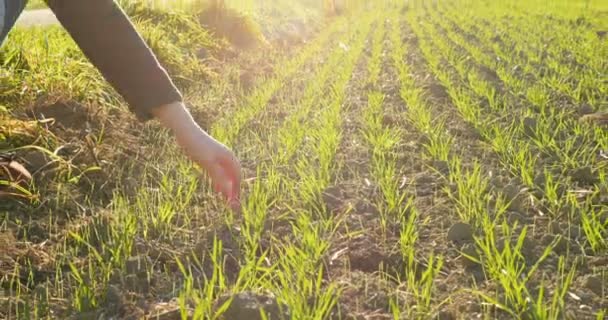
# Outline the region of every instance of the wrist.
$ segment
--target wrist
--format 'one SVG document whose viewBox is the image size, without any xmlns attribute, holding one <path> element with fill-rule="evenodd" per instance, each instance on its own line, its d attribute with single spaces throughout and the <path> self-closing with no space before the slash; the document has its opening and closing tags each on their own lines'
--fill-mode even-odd
<svg viewBox="0 0 608 320">
<path fill-rule="evenodd" d="M 165 105 L 159 106 L 152 111 L 153 114 L 163 126 L 171 130 L 178 138 L 182 139 L 204 136 L 204 132 L 195 121 L 183 103 L 178 101 Z"/>
</svg>

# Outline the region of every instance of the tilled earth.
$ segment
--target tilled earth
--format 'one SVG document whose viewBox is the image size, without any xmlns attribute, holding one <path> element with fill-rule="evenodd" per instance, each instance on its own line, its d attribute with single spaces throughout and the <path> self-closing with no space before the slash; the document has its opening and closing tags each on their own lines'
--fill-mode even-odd
<svg viewBox="0 0 608 320">
<path fill-rule="evenodd" d="M 70 294 L 78 284 L 72 279 L 58 277 L 59 272 L 85 271 L 96 258 L 71 233 L 88 234 L 89 245 L 99 249 L 123 229 L 122 215 L 115 212 L 118 189 L 136 206 L 146 206 L 136 201 L 142 188 L 158 190 L 163 181 L 163 170 L 179 184 L 190 181 L 176 167 L 174 155 L 166 137 L 155 133 L 158 128 L 154 124 L 133 126 L 128 115 L 107 113 L 101 123 L 92 121 L 95 108 L 72 102 L 58 102 L 34 107 L 28 114 L 29 120 L 41 114 L 59 119 L 41 128 L 63 140 L 65 146 L 54 155 L 34 150 L 18 153 L 18 159 L 32 175 L 42 196 L 36 208 L 0 193 L 4 215 L 0 230 L 0 277 L 4 291 L 0 296 L 0 317 L 12 319 L 29 308 L 27 296 L 39 302 L 39 314 L 77 319 L 105 318 L 138 319 L 149 317 L 166 320 L 180 319 L 180 290 L 191 280 L 195 287 L 207 285 L 215 270 L 214 263 L 208 259 L 215 235 L 222 242 L 223 270 L 228 284 L 234 284 L 243 270 L 242 230 L 239 223 L 227 224 L 223 211 L 204 186 L 195 186 L 193 200 L 170 222 L 167 230 L 136 230 L 123 269 L 104 270 L 108 286 L 93 295 L 100 298 L 96 308 L 83 312 L 74 312 Z M 387 35 L 382 42 L 382 70 L 378 84 L 367 84 L 371 33 L 349 81 L 341 111 L 341 139 L 335 154 L 336 167 L 329 185 L 321 195 L 323 204 L 334 219 L 341 221 L 322 260 L 324 285 L 336 284 L 342 289 L 336 305 L 326 316 L 330 319 L 389 319 L 416 316 L 425 319 L 468 319 L 481 318 L 512 319 L 511 315 L 462 289 L 475 289 L 501 302 L 506 294 L 498 283 L 487 274 L 482 266 L 462 254 L 480 257 L 475 248 L 475 238 L 483 231 L 459 218 L 454 200 L 447 192 L 454 189 L 447 177 L 450 173 L 449 163 L 427 157 L 425 145 L 429 140 L 426 132 L 417 132 L 408 118 L 408 104 L 401 98 L 401 84 L 394 64 L 389 57 L 393 47 Z M 600 310 L 608 310 L 608 258 L 607 254 L 591 254 L 583 245 L 586 236 L 582 226 L 564 218 L 540 216 L 533 195 L 492 150 L 474 126 L 463 119 L 450 95 L 433 73 L 419 47 L 419 38 L 406 20 L 393 20 L 381 15 L 376 21 L 390 27 L 397 23 L 408 51 L 403 58 L 423 95 L 433 118 L 445 118 L 445 128 L 466 169 L 480 164 L 482 175 L 489 177 L 492 192 L 507 195 L 512 202 L 505 216 L 509 225 L 517 225 L 516 235 L 526 226 L 529 230 L 518 253 L 530 269 L 549 245 L 555 245 L 526 285 L 535 296 L 541 288 L 553 295 L 563 275 L 557 274 L 559 257 L 566 258 L 568 266 L 577 266 L 573 281 L 563 298 L 565 313 L 559 318 L 576 319 L 600 319 Z M 372 177 L 371 153 L 361 132 L 365 124 L 363 116 L 371 90 L 384 93 L 382 126 L 402 129 L 395 155 L 400 190 L 411 197 L 419 215 L 416 221 L 418 237 L 414 247 L 417 274 L 412 278 L 421 279 L 431 254 L 441 256 L 443 264 L 432 283 L 430 310 L 424 314 L 416 314 L 417 296 L 407 288 L 407 263 L 399 246 L 403 221 L 390 223 L 385 230 L 381 227 L 379 203 L 383 202 L 380 187 Z M 313 58 L 276 93 L 258 122 L 255 118 L 245 127 L 246 135 L 260 131 L 260 136 L 272 137 L 269 131 L 280 127 L 297 108 L 304 87 L 313 80 L 310 71 L 320 69 L 326 61 L 326 52 Z M 291 316 L 290 310 L 273 295 L 252 291 L 216 297 L 213 308 L 219 306 L 229 297 L 233 299 L 224 316 L 228 319 L 262 319 L 258 311 L 262 307 L 273 319 Z M 269 248 L 298 237 L 285 214 L 288 204 L 280 203 L 270 208 L 259 247 Z M 251 190 L 259 163 L 272 156 L 272 151 L 242 150 L 246 192 Z M 215 120 L 219 107 L 237 112 L 240 96 L 216 100 L 218 105 L 196 105 L 195 116 Z M 88 173 L 74 184 L 57 183 L 72 178 L 68 169 L 85 167 L 99 165 L 104 170 Z M 93 148 L 85 142 L 89 132 L 98 132 L 103 129 L 106 133 L 104 140 Z M 338 34 L 329 40 L 328 48 L 344 45 Z M 189 263 L 191 279 L 186 279 L 180 269 L 184 263 Z M 501 237 L 497 246 L 503 248 L 514 239 Z M 392 301 L 403 307 L 401 316 L 395 314 Z M 323 223 L 311 211 L 311 225 Z M 264 84 L 262 80 L 245 91 L 243 95 Z M 289 174 L 292 168 L 279 168 Z M 260 56 L 260 64 L 268 63 Z"/>
</svg>

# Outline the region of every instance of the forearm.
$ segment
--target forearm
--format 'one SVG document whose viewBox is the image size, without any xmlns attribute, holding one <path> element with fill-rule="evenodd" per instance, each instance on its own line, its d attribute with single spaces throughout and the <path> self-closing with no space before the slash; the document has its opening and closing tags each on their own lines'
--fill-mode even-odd
<svg viewBox="0 0 608 320">
<path fill-rule="evenodd" d="M 154 116 L 153 110 L 158 107 L 181 101 L 182 97 L 164 69 L 158 62 L 153 53 L 135 29 L 124 12 L 111 0 L 48 0 L 48 4 L 64 27 L 94 66 L 99 70 L 104 77 L 127 102 L 134 113 L 142 120 L 146 120 Z"/>
</svg>

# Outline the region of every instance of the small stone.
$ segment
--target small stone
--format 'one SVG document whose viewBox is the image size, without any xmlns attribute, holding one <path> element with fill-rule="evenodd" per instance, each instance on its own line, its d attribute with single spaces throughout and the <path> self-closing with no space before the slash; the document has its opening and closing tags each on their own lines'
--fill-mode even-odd
<svg viewBox="0 0 608 320">
<path fill-rule="evenodd" d="M 459 222 L 452 225 L 448 231 L 447 237 L 449 241 L 458 242 L 465 241 L 469 241 L 473 240 L 473 230 L 470 225 L 466 223 Z"/>
</svg>

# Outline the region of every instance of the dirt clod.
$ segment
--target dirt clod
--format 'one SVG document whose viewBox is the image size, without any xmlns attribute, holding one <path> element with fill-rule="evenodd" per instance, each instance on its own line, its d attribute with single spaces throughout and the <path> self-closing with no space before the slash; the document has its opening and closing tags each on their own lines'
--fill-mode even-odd
<svg viewBox="0 0 608 320">
<path fill-rule="evenodd" d="M 433 168 L 434 168 L 440 173 L 443 175 L 448 175 L 449 173 L 449 165 L 447 161 L 438 160 L 434 160 L 432 163 Z"/>
<path fill-rule="evenodd" d="M 603 287 L 602 278 L 599 276 L 593 275 L 589 275 L 584 279 L 583 284 L 584 282 L 584 287 L 588 289 L 598 296 L 602 297 L 603 295 L 604 288 Z"/>
<path fill-rule="evenodd" d="M 262 309 L 266 315 L 266 319 L 275 320 L 291 319 L 290 311 L 287 306 L 280 304 L 274 297 L 267 295 L 263 295 L 251 292 L 241 292 L 234 296 L 224 296 L 217 300 L 216 307 L 221 307 L 225 302 L 230 304 L 227 310 L 222 316 L 223 319 L 230 320 L 261 320 L 263 319 L 260 313 Z"/>
<path fill-rule="evenodd" d="M 124 277 L 124 285 L 127 290 L 138 293 L 146 294 L 149 292 L 150 288 L 150 283 L 147 278 L 132 274 L 130 274 Z"/>
<path fill-rule="evenodd" d="M 31 150 L 21 156 L 24 161 L 24 166 L 30 170 L 34 175 L 38 170 L 45 169 L 50 169 L 49 164 L 53 161 L 48 155 L 43 152 L 36 150 Z"/>
<path fill-rule="evenodd" d="M 579 121 L 582 123 L 592 124 L 603 125 L 607 125 L 608 123 L 608 112 L 601 112 L 597 113 L 587 114 L 579 118 Z"/>
<path fill-rule="evenodd" d="M 509 184 L 504 187 L 503 191 L 504 197 L 505 195 L 507 201 L 509 201 L 509 208 L 510 210 L 522 213 L 526 212 L 526 199 L 524 195 L 521 191 L 521 188 L 514 184 Z"/>
<path fill-rule="evenodd" d="M 537 123 L 536 119 L 528 117 L 527 117 L 523 119 L 524 132 L 529 136 L 534 136 L 536 132 L 537 128 Z"/>
<path fill-rule="evenodd" d="M 106 304 L 109 305 L 120 305 L 124 303 L 124 297 L 120 290 L 117 286 L 113 285 L 109 285 L 107 289 L 106 296 Z"/>
<path fill-rule="evenodd" d="M 571 171 L 570 176 L 576 181 L 582 184 L 588 185 L 590 184 L 594 184 L 597 180 L 597 178 L 593 171 L 593 169 L 589 166 L 585 166 L 573 170 Z"/>
<path fill-rule="evenodd" d="M 63 129 L 72 129 L 83 128 L 89 124 L 90 115 L 87 107 L 75 101 L 59 101 L 52 104 L 39 106 L 35 107 L 32 111 L 32 116 L 37 119 L 54 119 L 55 125 Z"/>
<path fill-rule="evenodd" d="M 544 187 L 546 183 L 546 177 L 544 173 L 540 173 L 536 175 L 533 181 L 536 186 L 540 187 Z"/>
<path fill-rule="evenodd" d="M 437 315 L 436 319 L 439 320 L 452 320 L 456 319 L 456 318 L 452 312 L 448 311 L 440 311 Z"/>
<path fill-rule="evenodd" d="M 472 267 L 477 265 L 478 263 L 472 259 L 470 258 L 479 259 L 479 254 L 476 249 L 474 245 L 470 243 L 466 243 L 461 250 L 462 254 L 460 260 L 465 267 Z"/>
<path fill-rule="evenodd" d="M 470 225 L 466 223 L 458 222 L 451 226 L 448 232 L 447 236 L 448 240 L 453 242 L 472 241 L 473 239 L 473 230 Z"/>
<path fill-rule="evenodd" d="M 125 262 L 127 274 L 139 274 L 143 272 L 146 272 L 148 266 L 149 267 L 150 266 L 152 262 L 150 258 L 146 256 L 138 256 L 134 257 L 131 257 Z"/>
</svg>

